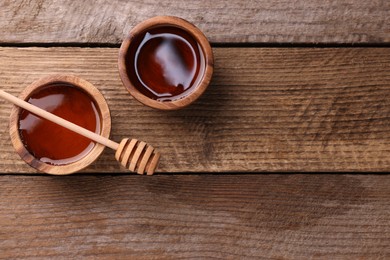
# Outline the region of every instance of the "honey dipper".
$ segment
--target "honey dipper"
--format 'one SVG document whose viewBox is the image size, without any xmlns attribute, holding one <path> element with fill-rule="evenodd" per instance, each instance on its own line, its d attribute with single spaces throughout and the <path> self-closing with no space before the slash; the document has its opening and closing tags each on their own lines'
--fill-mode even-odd
<svg viewBox="0 0 390 260">
<path fill-rule="evenodd" d="M 0 97 L 32 113 L 68 129 L 98 143 L 99 143 L 116 151 L 115 156 L 116 160 L 121 163 L 121 165 L 133 172 L 137 169 L 137 174 L 143 174 L 146 172 L 148 176 L 153 174 L 158 164 L 160 157 L 160 153 L 156 149 L 142 141 L 138 141 L 137 139 L 133 139 L 129 140 L 128 138 L 123 139 L 119 144 L 109 139 L 90 131 L 64 119 L 42 109 L 16 97 L 0 89 Z"/>
</svg>

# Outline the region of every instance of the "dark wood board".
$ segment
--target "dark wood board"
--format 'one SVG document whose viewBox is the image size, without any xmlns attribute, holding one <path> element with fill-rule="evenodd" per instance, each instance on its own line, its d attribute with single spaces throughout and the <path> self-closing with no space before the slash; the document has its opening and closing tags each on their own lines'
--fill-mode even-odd
<svg viewBox="0 0 390 260">
<path fill-rule="evenodd" d="M 44 258 L 139 258 L 143 259 L 180 258 L 210 258 L 233 259 L 253 258 L 294 259 L 328 259 L 333 258 L 385 259 L 390 257 L 390 189 L 390 179 L 384 175 L 310 175 L 272 174 L 268 175 L 190 175 L 154 176 L 70 176 L 66 177 L 34 176 L 0 176 L 0 244 L 1 258 L 22 258 L 27 257 Z"/>
</svg>

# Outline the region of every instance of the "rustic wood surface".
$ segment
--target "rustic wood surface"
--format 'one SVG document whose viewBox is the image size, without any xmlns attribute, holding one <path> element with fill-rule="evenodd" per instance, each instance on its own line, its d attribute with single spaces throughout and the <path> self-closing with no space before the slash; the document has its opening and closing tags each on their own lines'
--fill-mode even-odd
<svg viewBox="0 0 390 260">
<path fill-rule="evenodd" d="M 16 95 L 26 86 L 38 78 L 53 73 L 73 73 L 93 83 L 106 97 L 112 116 L 112 140 L 119 141 L 127 137 L 143 140 L 161 151 L 162 157 L 158 172 L 250 172 L 273 171 L 390 171 L 390 50 L 386 48 L 336 48 L 330 49 L 294 48 L 215 48 L 215 76 L 210 87 L 199 101 L 184 110 L 167 112 L 155 110 L 142 105 L 130 96 L 122 85 L 117 72 L 117 48 L 0 48 L 0 81 L 5 90 Z M 2 151 L 0 155 L 0 172 L 30 173 L 35 172 L 19 159 L 10 142 L 8 131 L 8 118 L 12 105 L 3 101 L 0 105 L 0 142 Z M 115 160 L 112 151 L 107 149 L 96 163 L 88 168 L 88 172 L 111 172 L 124 171 Z"/>
<path fill-rule="evenodd" d="M 282 259 L 388 259 L 390 255 L 390 204 L 390 178 L 385 175 L 308 175 L 272 174 L 268 175 L 232 175 L 218 176 L 214 175 L 130 176 L 79 176 L 57 177 L 27 176 L 1 176 L 0 181 L 0 249 L 2 258 L 34 257 L 61 258 L 99 257 L 113 259 L 128 257 L 148 259 L 163 258 L 203 258 L 240 259 L 252 257 Z"/>
<path fill-rule="evenodd" d="M 57 1 L 45 0 L 28 1 L 22 0 L 6 0 L 0 2 L 0 42 L 7 43 L 83 43 L 92 43 L 117 44 L 121 42 L 127 32 L 138 23 L 148 18 L 159 15 L 175 15 L 188 20 L 198 26 L 209 37 L 212 42 L 229 43 L 235 42 L 284 43 L 390 43 L 390 1 L 386 0 L 367 1 L 363 0 L 294 0 L 290 1 L 282 0 L 266 0 L 244 1 L 240 0 L 226 1 L 222 0 L 204 1 L 199 0 L 182 2 L 173 0 L 162 1 L 142 0 L 126 1 L 114 0 Z"/>
<path fill-rule="evenodd" d="M 114 152 L 107 149 L 99 159 L 82 174 L 70 176 L 45 176 L 37 174 L 20 159 L 13 149 L 9 138 L 8 123 L 11 105 L 0 101 L 0 259 L 31 258 L 63 259 L 84 258 L 126 259 L 197 258 L 246 259 L 390 259 L 390 176 L 386 174 L 260 174 L 278 171 L 355 171 L 390 172 L 390 1 L 332 0 L 185 1 L 114 1 L 102 0 L 92 1 L 0 0 L 0 83 L 2 88 L 16 95 L 29 84 L 40 77 L 57 73 L 75 74 L 93 83 L 106 97 L 112 113 L 112 138 L 117 141 L 127 137 L 143 140 L 162 151 L 161 165 L 156 176 L 126 175 L 113 158 Z M 128 31 L 139 22 L 157 15 L 175 15 L 188 20 L 200 28 L 213 43 L 216 62 L 214 78 L 210 87 L 199 101 L 184 110 L 167 112 L 147 108 L 130 97 L 120 82 L 117 66 L 117 48 Z M 325 47 L 330 45 L 338 48 L 306 48 L 317 46 Z"/>
</svg>

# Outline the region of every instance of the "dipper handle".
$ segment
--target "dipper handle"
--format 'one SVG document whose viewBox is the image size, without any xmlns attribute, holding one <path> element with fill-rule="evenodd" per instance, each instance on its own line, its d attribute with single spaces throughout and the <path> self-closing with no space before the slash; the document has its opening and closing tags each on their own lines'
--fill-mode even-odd
<svg viewBox="0 0 390 260">
<path fill-rule="evenodd" d="M 120 144 L 115 142 L 96 133 L 90 131 L 64 119 L 31 104 L 8 93 L 0 89 L 0 97 L 36 115 L 46 119 L 85 137 L 110 148 L 117 151 L 116 152 L 115 158 L 126 168 L 134 172 L 135 170 L 139 174 L 144 174 L 146 171 L 149 176 L 153 174 L 159 161 L 160 155 L 153 147 L 143 142 L 133 139 L 130 142 L 129 139 L 123 139 Z"/>
<path fill-rule="evenodd" d="M 8 93 L 0 89 L 0 97 L 40 117 L 44 118 L 61 126 L 79 134 L 87 138 L 103 145 L 109 147 L 114 150 L 117 150 L 119 144 L 104 137 L 96 133 L 90 131 L 75 124 L 55 115 L 40 108 L 31 104 Z"/>
</svg>

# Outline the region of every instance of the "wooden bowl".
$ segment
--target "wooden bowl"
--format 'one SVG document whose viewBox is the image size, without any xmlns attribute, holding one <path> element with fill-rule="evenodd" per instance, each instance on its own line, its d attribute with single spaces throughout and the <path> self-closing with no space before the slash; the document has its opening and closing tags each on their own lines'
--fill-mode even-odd
<svg viewBox="0 0 390 260">
<path fill-rule="evenodd" d="M 139 24 L 133 28 L 124 40 L 120 48 L 118 63 L 119 73 L 123 84 L 130 94 L 137 100 L 146 105 L 157 109 L 168 110 L 173 110 L 182 108 L 190 104 L 199 98 L 209 85 L 213 72 L 213 55 L 211 47 L 205 35 L 196 27 L 192 24 L 180 18 L 168 16 L 158 16 L 147 20 Z M 179 97 L 174 96 L 167 101 L 161 101 L 151 97 L 140 91 L 139 83 L 137 83 L 138 79 L 130 75 L 136 73 L 138 77 L 138 71 L 134 72 L 138 63 L 136 54 L 141 42 L 143 43 L 142 37 L 152 30 L 164 30 L 165 27 L 169 30 L 175 30 L 183 32 L 191 38 L 191 42 L 195 41 L 199 52 L 195 58 L 196 62 L 201 65 L 196 79 L 191 87 L 186 93 Z M 146 73 L 147 77 L 152 77 L 156 70 L 149 69 Z M 146 60 L 140 60 L 141 64 Z"/>
<path fill-rule="evenodd" d="M 27 149 L 22 141 L 19 129 L 19 120 L 22 110 L 18 107 L 14 106 L 11 112 L 10 121 L 10 133 L 12 143 L 16 151 L 23 160 L 32 167 L 42 172 L 57 175 L 64 175 L 73 173 L 81 170 L 85 168 L 95 161 L 104 150 L 104 146 L 100 144 L 95 143 L 93 148 L 85 155 L 80 159 L 72 163 L 60 165 L 56 165 L 44 162 L 34 157 Z M 78 77 L 67 75 L 56 75 L 43 78 L 36 81 L 23 90 L 19 97 L 20 98 L 26 101 L 30 98 L 33 93 L 41 89 L 50 85 L 62 83 L 80 89 L 85 93 L 86 93 L 93 102 L 100 117 L 100 134 L 105 137 L 109 138 L 111 127 L 111 120 L 108 106 L 102 94 L 90 83 Z M 77 102 L 77 100 L 72 100 L 72 102 Z"/>
</svg>

